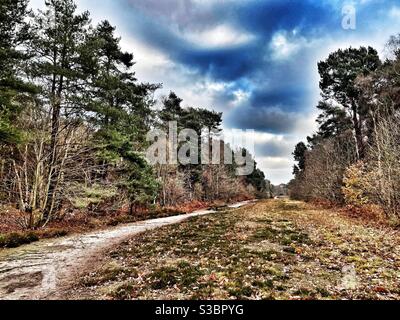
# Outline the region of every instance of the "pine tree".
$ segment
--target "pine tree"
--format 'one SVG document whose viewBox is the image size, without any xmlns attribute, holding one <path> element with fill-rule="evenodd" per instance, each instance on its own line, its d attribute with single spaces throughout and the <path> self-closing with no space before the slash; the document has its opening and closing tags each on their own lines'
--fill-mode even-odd
<svg viewBox="0 0 400 320">
<path fill-rule="evenodd" d="M 318 116 L 317 122 L 319 125 L 319 129 L 318 134 L 321 138 L 325 139 L 333 137 L 338 135 L 352 128 L 352 123 L 351 119 L 343 108 L 321 100 L 317 107 L 322 113 Z"/>
<path fill-rule="evenodd" d="M 41 85 L 42 103 L 48 107 L 51 114 L 50 156 L 48 160 L 49 176 L 48 198 L 46 204 L 44 219 L 48 219 L 56 206 L 57 196 L 57 189 L 61 171 L 59 148 L 59 137 L 62 120 L 72 120 L 75 114 L 79 114 L 82 110 L 81 92 L 85 89 L 85 81 L 87 74 L 83 73 L 80 58 L 80 48 L 84 43 L 90 21 L 88 11 L 81 14 L 76 13 L 77 7 L 73 0 L 50 0 L 46 3 L 46 10 L 36 15 L 33 28 L 35 35 L 31 43 L 31 48 L 36 54 L 34 61 L 31 66 L 32 72 L 31 76 Z"/>
<path fill-rule="evenodd" d="M 21 109 L 21 104 L 18 103 L 19 94 L 35 92 L 35 87 L 22 80 L 22 65 L 29 57 L 24 50 L 16 48 L 22 48 L 29 39 L 30 35 L 29 29 L 25 19 L 29 13 L 27 8 L 28 0 L 1 0 L 0 3 L 0 144 L 13 144 L 20 141 L 20 132 L 13 124 Z"/>
<path fill-rule="evenodd" d="M 153 119 L 153 114 L 151 107 L 154 103 L 152 97 L 154 92 L 161 86 L 157 85 L 136 83 L 135 73 L 131 70 L 134 65 L 133 54 L 121 50 L 120 39 L 115 36 L 115 28 L 107 21 L 102 21 L 89 37 L 82 55 L 87 69 L 92 71 L 90 78 L 90 90 L 88 95 L 86 108 L 93 117 L 89 120 L 101 129 L 97 133 L 97 144 L 105 146 L 102 151 L 104 159 L 111 161 L 120 157 L 118 146 L 121 141 L 140 152 L 145 142 L 145 135 L 152 125 Z M 135 140 L 136 146 L 132 145 Z"/>
<path fill-rule="evenodd" d="M 183 100 L 177 96 L 174 92 L 170 92 L 169 96 L 163 100 L 163 107 L 161 111 L 159 113 L 159 117 L 162 122 L 163 127 L 164 127 L 168 126 L 168 122 L 175 121 L 180 122 L 181 118 L 183 114 L 183 109 L 181 105 L 181 104 Z"/>
<path fill-rule="evenodd" d="M 250 175 L 246 176 L 246 181 L 255 188 L 258 193 L 263 196 L 268 192 L 270 191 L 267 182 L 264 172 L 259 169 L 255 167 L 255 170 Z"/>
<path fill-rule="evenodd" d="M 122 181 L 121 187 L 126 191 L 130 202 L 130 214 L 133 215 L 138 207 L 148 207 L 149 205 L 154 203 L 157 197 L 159 189 L 159 184 L 156 179 L 152 168 L 143 157 L 134 152 L 130 152 L 124 155 L 127 161 L 124 168 L 121 173 L 124 173 L 125 178 Z"/>
<path fill-rule="evenodd" d="M 321 125 L 320 130 L 322 135 L 330 135 L 335 132 L 342 130 L 348 126 L 349 121 L 351 121 L 351 127 L 353 131 L 357 147 L 358 158 L 363 158 L 364 154 L 364 139 L 363 124 L 368 112 L 359 102 L 360 92 L 356 85 L 356 79 L 360 76 L 365 76 L 376 70 L 381 64 L 377 51 L 370 47 L 362 47 L 358 49 L 351 48 L 344 50 L 339 50 L 329 55 L 328 59 L 319 63 L 318 67 L 321 78 L 320 85 L 322 92 L 322 96 L 324 100 L 319 107 L 324 112 L 322 116 L 319 120 Z M 331 127 L 336 125 L 336 129 Z"/>
<path fill-rule="evenodd" d="M 295 150 L 293 153 L 294 158 L 295 160 L 298 164 L 294 166 L 294 175 L 298 175 L 301 172 L 305 170 L 306 166 L 306 153 L 308 150 L 307 146 L 302 142 L 301 142 L 296 145 Z"/>
<path fill-rule="evenodd" d="M 85 110 L 90 116 L 87 120 L 98 128 L 92 143 L 102 164 L 104 173 L 103 178 L 107 178 L 112 166 L 113 171 L 120 175 L 123 182 L 120 186 L 127 192 L 132 205 L 131 212 L 135 206 L 153 202 L 158 186 L 152 171 L 141 155 L 146 145 L 145 137 L 153 122 L 153 112 L 151 108 L 154 102 L 152 98 L 154 92 L 161 86 L 154 84 L 148 84 L 138 83 L 132 68 L 135 64 L 133 54 L 122 51 L 119 38 L 115 36 L 115 28 L 107 21 L 102 21 L 91 33 L 82 49 L 81 56 L 83 67 L 91 73 L 89 77 L 90 88 L 86 93 L 87 104 Z"/>
</svg>

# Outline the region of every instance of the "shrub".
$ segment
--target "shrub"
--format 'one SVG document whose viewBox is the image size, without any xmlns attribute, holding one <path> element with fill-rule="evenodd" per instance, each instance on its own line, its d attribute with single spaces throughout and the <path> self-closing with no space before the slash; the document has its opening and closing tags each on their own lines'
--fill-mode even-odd
<svg viewBox="0 0 400 320">
<path fill-rule="evenodd" d="M 87 209 L 91 205 L 98 205 L 104 202 L 117 196 L 118 194 L 117 188 L 113 186 L 108 186 L 95 184 L 91 186 L 86 186 L 79 184 L 75 184 L 69 188 L 67 193 L 70 194 L 69 200 L 76 209 Z"/>
<path fill-rule="evenodd" d="M 346 205 L 357 207 L 362 207 L 370 203 L 369 198 L 367 194 L 369 189 L 368 177 L 366 174 L 366 170 L 365 166 L 363 162 L 360 162 L 351 166 L 346 170 L 343 182 L 344 182 L 344 186 L 342 189 Z"/>
<path fill-rule="evenodd" d="M 339 136 L 325 140 L 306 153 L 305 158 L 305 169 L 296 175 L 296 179 L 290 183 L 290 195 L 296 199 L 309 200 L 327 200 L 333 203 L 343 203 L 344 199 L 342 190 L 343 184 L 343 179 L 346 169 L 355 162 L 355 146 L 350 131 Z"/>
<path fill-rule="evenodd" d="M 385 212 L 386 216 L 390 219 L 398 220 L 400 216 L 400 146 L 399 142 L 400 136 L 400 115 L 397 114 L 387 119 L 381 119 L 376 129 L 373 143 L 370 149 L 366 170 L 365 180 L 369 181 L 368 189 L 371 202 L 380 206 Z"/>
<path fill-rule="evenodd" d="M 32 232 L 28 232 L 30 233 L 13 233 L 5 235 L 0 235 L 0 247 L 5 248 L 15 248 L 25 244 L 27 244 L 38 241 L 39 237 L 34 233 Z"/>
</svg>

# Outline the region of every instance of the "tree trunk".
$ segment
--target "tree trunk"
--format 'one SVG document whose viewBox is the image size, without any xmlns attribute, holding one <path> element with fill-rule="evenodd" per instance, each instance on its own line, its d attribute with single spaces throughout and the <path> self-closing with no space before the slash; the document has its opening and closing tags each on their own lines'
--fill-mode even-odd
<svg viewBox="0 0 400 320">
<path fill-rule="evenodd" d="M 362 130 L 362 125 L 361 121 L 358 116 L 358 108 L 356 103 L 353 99 L 352 104 L 352 112 L 353 116 L 352 120 L 354 128 L 356 143 L 357 154 L 358 160 L 362 160 L 364 157 L 364 144 Z"/>
<path fill-rule="evenodd" d="M 53 107 L 52 120 L 52 126 L 50 147 L 51 153 L 49 165 L 49 183 L 47 193 L 47 198 L 46 205 L 43 217 L 43 220 L 48 220 L 51 213 L 52 204 L 54 200 L 57 181 L 57 157 L 58 159 L 57 148 L 58 137 L 60 122 L 60 112 L 61 110 L 60 101 L 57 101 Z"/>
<path fill-rule="evenodd" d="M 51 134 L 50 151 L 51 153 L 49 165 L 49 182 L 47 196 L 47 200 L 44 212 L 43 219 L 45 221 L 49 221 L 51 217 L 52 211 L 56 197 L 56 190 L 59 176 L 58 172 L 59 168 L 57 168 L 58 156 L 58 137 L 60 128 L 61 106 L 62 95 L 64 88 L 64 78 L 61 74 L 57 82 L 57 77 L 55 73 L 53 77 L 52 92 L 53 105 Z M 61 67 L 65 69 L 65 62 L 66 50 L 65 45 L 60 55 L 61 61 Z M 54 63 L 57 67 L 57 57 L 58 53 L 56 48 L 54 54 Z"/>
</svg>

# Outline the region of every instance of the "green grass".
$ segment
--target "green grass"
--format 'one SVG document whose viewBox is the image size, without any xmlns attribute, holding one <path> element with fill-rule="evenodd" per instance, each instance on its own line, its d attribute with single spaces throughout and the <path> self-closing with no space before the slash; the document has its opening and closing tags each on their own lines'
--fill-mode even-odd
<svg viewBox="0 0 400 320">
<path fill-rule="evenodd" d="M 175 266 L 170 266 L 162 267 L 153 271 L 148 277 L 148 279 L 151 283 L 151 289 L 159 290 L 178 285 L 183 287 L 187 287 L 195 283 L 202 274 L 202 272 L 196 267 L 187 262 L 182 261 Z"/>
</svg>

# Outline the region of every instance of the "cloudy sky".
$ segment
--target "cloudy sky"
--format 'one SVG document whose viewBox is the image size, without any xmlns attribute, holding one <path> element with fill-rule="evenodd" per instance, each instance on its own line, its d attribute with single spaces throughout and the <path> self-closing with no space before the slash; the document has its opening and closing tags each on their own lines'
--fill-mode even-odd
<svg viewBox="0 0 400 320">
<path fill-rule="evenodd" d="M 103 0 L 76 0 L 80 10 L 90 10 L 94 24 L 105 18 L 118 28 L 123 48 L 134 53 L 137 62 L 136 71 L 140 81 L 163 83 L 163 88 L 158 95 L 168 94 L 171 89 L 184 99 L 184 105 L 210 108 L 224 112 L 224 128 L 229 129 L 256 129 L 256 160 L 274 184 L 290 181 L 293 163 L 291 153 L 296 143 L 315 131 L 316 105 L 319 99 L 317 62 L 327 57 L 329 52 L 350 46 L 371 45 L 384 57 L 384 45 L 390 35 L 400 33 L 400 0 L 357 0 L 351 1 L 331 0 Z M 356 30 L 342 28 L 343 8 L 350 4 L 356 9 Z M 32 7 L 40 7 L 45 0 L 32 0 Z"/>
</svg>

